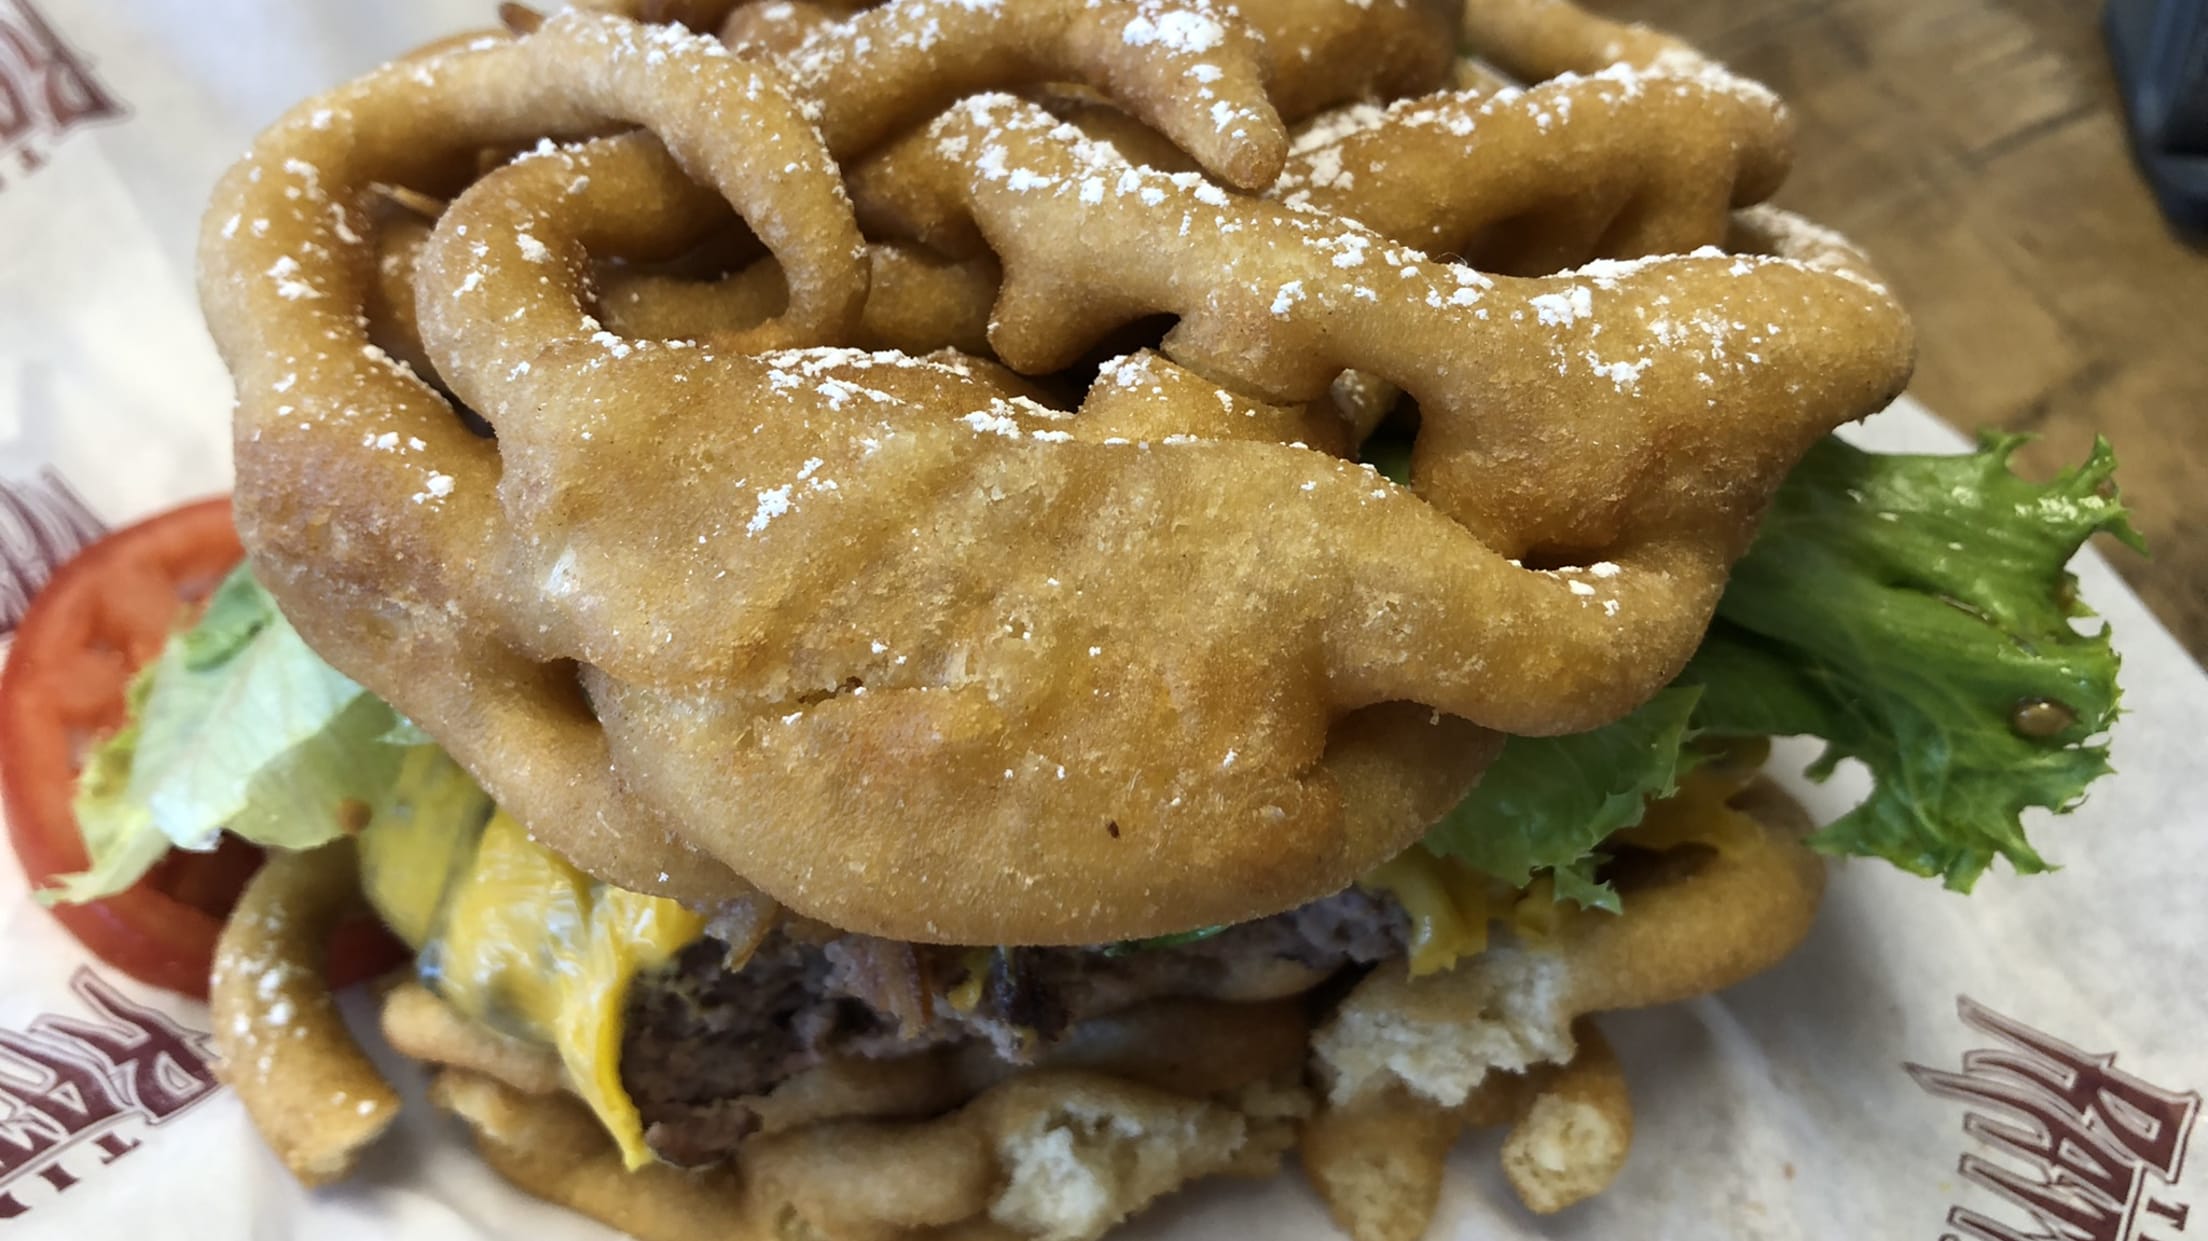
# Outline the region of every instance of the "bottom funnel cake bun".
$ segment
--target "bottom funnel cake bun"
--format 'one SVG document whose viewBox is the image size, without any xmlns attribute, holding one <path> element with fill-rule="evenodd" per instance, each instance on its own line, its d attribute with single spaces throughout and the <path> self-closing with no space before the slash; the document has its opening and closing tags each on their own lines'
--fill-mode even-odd
<svg viewBox="0 0 2208 1241">
<path fill-rule="evenodd" d="M 757 1123 L 728 1157 L 694 1169 L 649 1160 L 631 1168 L 556 1056 L 465 1017 L 423 984 L 403 983 L 386 994 L 381 1025 L 394 1048 L 438 1068 L 431 1098 L 466 1121 L 489 1164 L 523 1189 L 647 1240 L 737 1236 L 789 1241 L 901 1241 L 957 1237 L 1087 1241 L 1180 1186 L 1212 1176 L 1269 1176 L 1296 1146 L 1310 1181 L 1354 1241 L 1414 1241 L 1432 1220 L 1449 1150 L 1466 1127 L 1508 1126 L 1500 1152 L 1506 1180 L 1529 1209 L 1551 1213 L 1603 1190 L 1621 1169 L 1633 1122 L 1620 1064 L 1588 1014 L 1684 999 L 1727 986 L 1776 963 L 1806 935 L 1822 890 L 1822 864 L 1804 843 L 1807 816 L 1774 785 L 1699 779 L 1652 811 L 1636 844 L 1621 843 L 1609 869 L 1624 912 L 1563 908 L 1447 968 L 1413 975 L 1403 958 L 1384 961 L 1347 987 L 1258 1002 L 1159 998 L 1081 1021 L 1013 1062 L 988 1039 L 837 1055 L 791 1073 L 742 1103 Z M 224 977 L 281 976 L 283 989 L 216 987 L 217 1030 L 255 1032 L 328 1001 L 319 959 L 286 911 L 341 884 L 354 867 L 350 841 L 262 871 L 225 943 Z M 313 1021 L 274 1041 L 265 1059 L 243 1042 L 230 1052 L 240 1095 L 257 1124 L 292 1148 L 327 1133 L 350 1157 L 373 1081 L 337 1094 L 321 1086 L 361 1061 L 341 1026 Z"/>
<path fill-rule="evenodd" d="M 565 1097 L 525 1095 L 487 1077 L 450 1069 L 436 1078 L 432 1098 L 467 1121 L 485 1158 L 515 1185 L 648 1241 L 733 1237 L 766 1241 L 1047 1238 L 1053 1241 L 1089 1241 L 1163 1194 L 1206 1176 L 1271 1174 L 1292 1144 L 1309 1096 L 1292 1081 L 1252 1084 L 1222 1099 L 1193 1098 L 1090 1073 L 1040 1070 L 993 1087 L 952 1113 L 920 1122 L 840 1121 L 756 1139 L 737 1167 L 687 1172 L 660 1165 L 630 1173 L 584 1109 Z"/>
</svg>

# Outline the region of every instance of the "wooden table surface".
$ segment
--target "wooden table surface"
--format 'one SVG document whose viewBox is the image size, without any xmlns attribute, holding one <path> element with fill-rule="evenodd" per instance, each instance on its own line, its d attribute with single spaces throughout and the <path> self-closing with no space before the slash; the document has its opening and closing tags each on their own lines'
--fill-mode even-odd
<svg viewBox="0 0 2208 1241">
<path fill-rule="evenodd" d="M 2099 30 L 2100 0 L 1595 0 L 1597 9 L 1670 29 L 1783 95 L 1800 123 L 1795 170 L 1776 201 L 1846 232 L 1870 251 L 1918 321 L 1921 351 L 1912 391 L 1947 420 L 1967 429 L 1988 423 L 2041 436 L 2019 455 L 2019 469 L 2038 477 L 2083 459 L 2097 431 L 2116 444 L 2121 485 L 2153 552 L 2147 559 L 2109 543 L 2115 565 L 2197 658 L 2208 662 L 2208 259 L 2171 235 L 2130 158 L 2116 86 Z"/>
</svg>

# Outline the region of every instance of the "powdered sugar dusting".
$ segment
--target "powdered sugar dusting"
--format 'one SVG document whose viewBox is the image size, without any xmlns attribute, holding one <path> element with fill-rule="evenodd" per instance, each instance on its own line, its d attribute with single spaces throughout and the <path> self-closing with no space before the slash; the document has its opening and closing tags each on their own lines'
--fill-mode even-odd
<svg viewBox="0 0 2208 1241">
<path fill-rule="evenodd" d="M 1123 41 L 1130 46 L 1161 45 L 1171 50 L 1187 54 L 1198 54 L 1217 47 L 1224 41 L 1224 30 L 1216 20 L 1199 11 L 1183 8 L 1168 8 L 1161 11 L 1140 13 L 1123 28 Z"/>
<path fill-rule="evenodd" d="M 279 258 L 268 268 L 266 274 L 275 281 L 277 294 L 284 299 L 293 301 L 315 299 L 322 296 L 321 292 L 301 276 L 302 267 L 297 259 L 287 255 Z"/>
<path fill-rule="evenodd" d="M 788 484 L 778 487 L 759 491 L 756 496 L 756 509 L 745 527 L 747 535 L 755 535 L 765 530 L 776 519 L 789 511 L 793 487 Z"/>
<path fill-rule="evenodd" d="M 1580 320 L 1592 316 L 1591 293 L 1584 286 L 1574 286 L 1564 291 L 1539 294 L 1529 299 L 1529 303 L 1535 310 L 1542 326 L 1567 327 Z"/>
</svg>

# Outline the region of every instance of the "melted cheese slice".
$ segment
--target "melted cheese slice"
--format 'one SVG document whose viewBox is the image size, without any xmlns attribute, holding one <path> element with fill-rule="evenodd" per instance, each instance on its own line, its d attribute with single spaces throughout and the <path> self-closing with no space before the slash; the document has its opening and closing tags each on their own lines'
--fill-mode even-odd
<svg viewBox="0 0 2208 1241">
<path fill-rule="evenodd" d="M 1414 977 L 1449 969 L 1461 958 L 1476 955 L 1487 947 L 1490 921 L 1509 906 L 1515 895 L 1509 887 L 1455 859 L 1442 857 L 1415 845 L 1365 875 L 1359 886 L 1393 896 L 1410 917 L 1409 972 Z"/>
<path fill-rule="evenodd" d="M 574 1092 L 590 1106 L 635 1169 L 653 1161 L 635 1104 L 621 1084 L 620 1061 L 627 994 L 636 974 L 662 965 L 703 934 L 704 918 L 673 902 L 598 883 L 533 841 L 514 819 L 494 811 L 475 833 L 466 819 L 448 816 L 455 804 L 425 793 L 442 773 L 426 770 L 403 773 L 391 805 L 407 812 L 379 813 L 362 834 L 364 887 L 381 914 L 419 953 L 423 974 L 446 1001 L 475 1020 L 557 1050 Z"/>
</svg>

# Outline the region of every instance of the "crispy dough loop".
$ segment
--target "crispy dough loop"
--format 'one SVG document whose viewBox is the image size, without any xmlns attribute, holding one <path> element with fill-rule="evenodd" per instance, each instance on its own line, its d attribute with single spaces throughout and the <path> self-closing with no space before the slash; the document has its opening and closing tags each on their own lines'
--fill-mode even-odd
<svg viewBox="0 0 2208 1241">
<path fill-rule="evenodd" d="M 1465 1125 L 1458 1113 L 1397 1086 L 1373 1092 L 1344 1103 L 1325 1103 L 1317 1109 L 1299 1138 L 1299 1155 L 1307 1177 L 1344 1233 L 1355 1241 L 1418 1241 L 1425 1236 L 1439 1200 L 1448 1155 Z"/>
<path fill-rule="evenodd" d="M 1282 177 L 1267 193 L 1288 205 L 1354 218 L 1383 235 L 1431 254 L 1455 254 L 1483 272 L 1542 276 L 1593 260 L 1681 254 L 1725 241 L 1732 209 L 1760 201 L 1776 189 L 1790 164 L 1790 127 L 1766 95 L 1733 89 L 1731 81 L 1618 72 L 1542 83 L 1520 93 L 1448 92 L 1322 117 L 1298 135 Z"/>
<path fill-rule="evenodd" d="M 809 130 L 764 69 L 726 57 L 707 39 L 674 44 L 615 19 L 565 13 L 528 40 L 487 39 L 430 60 L 394 65 L 304 105 L 269 130 L 218 188 L 202 239 L 203 298 L 243 395 L 237 426 L 242 489 L 298 487 L 284 479 L 357 476 L 364 496 L 424 494 L 445 501 L 365 539 L 355 530 L 338 546 L 326 522 L 256 522 L 250 501 L 243 519 L 256 552 L 279 538 L 345 580 L 368 584 L 412 577 L 422 598 L 451 597 L 436 568 L 467 556 L 489 532 L 482 504 L 496 475 L 495 450 L 465 434 L 442 399 L 365 340 L 357 315 L 368 294 L 372 232 L 364 203 L 376 182 L 434 186 L 464 174 L 480 148 L 555 133 L 584 133 L 606 121 L 619 104 L 665 79 L 674 103 L 696 111 L 699 97 L 717 91 L 744 95 L 764 148 L 782 149 L 812 175 L 778 175 L 789 199 L 791 258 L 802 254 L 798 318 L 831 335 L 855 320 L 866 287 L 860 246 L 830 160 L 808 141 Z M 366 462 L 319 459 L 350 447 L 346 431 L 370 419 L 434 458 L 450 492 L 400 452 Z M 401 118 L 420 114 L 449 118 L 440 141 L 424 143 Z M 595 72 L 598 61 L 633 67 L 627 76 Z M 453 500 L 465 482 L 481 500 Z M 290 469 L 303 458 L 328 471 Z"/>
<path fill-rule="evenodd" d="M 607 331 L 645 339 L 737 341 L 783 314 L 788 309 L 788 287 L 779 261 L 769 254 L 724 276 L 704 279 L 672 273 L 660 255 L 685 248 L 726 214 L 726 205 L 690 180 L 656 142 L 640 134 L 590 143 L 575 153 L 560 204 L 581 215 L 633 213 L 640 205 L 680 223 L 658 232 L 646 227 L 627 228 L 627 247 L 613 247 L 595 238 L 589 308 Z M 909 245 L 889 243 L 869 247 L 870 282 L 855 340 L 860 347 L 922 354 L 949 347 L 976 355 L 987 354 L 987 318 L 1001 278 L 992 257 L 950 261 Z M 380 213 L 378 274 L 367 309 L 373 342 L 427 380 L 438 382 L 417 321 L 416 271 L 444 203 L 386 200 Z M 627 248 L 639 262 L 605 263 L 615 248 Z"/>
<path fill-rule="evenodd" d="M 1623 1071 L 1612 1048 L 1593 1023 L 1584 1019 L 1574 1025 L 1575 1054 L 1567 1064 L 1549 1067 L 1530 1077 L 1521 1092 L 1500 1153 L 1505 1176 L 1523 1203 L 1537 1214 L 1551 1214 L 1603 1192 L 1622 1169 L 1631 1143 L 1633 1116 Z"/>
<path fill-rule="evenodd" d="M 1572 1014 L 1650 1007 L 1704 995 L 1754 975 L 1774 965 L 1807 935 L 1820 901 L 1826 874 L 1823 860 L 1803 842 L 1813 827 L 1805 811 L 1777 786 L 1759 778 L 1730 801 L 1764 829 L 1752 846 L 1713 854 L 1690 869 L 1628 892 L 1629 914 L 1617 918 L 1582 910 L 1558 929 L 1552 952 L 1565 963 L 1568 986 L 1559 1001 Z"/>
<path fill-rule="evenodd" d="M 861 154 L 903 128 L 973 91 L 1068 80 L 1090 84 L 1161 132 L 1227 183 L 1254 190 L 1272 182 L 1288 145 L 1283 122 L 1267 96 L 1265 44 L 1232 8 L 1201 0 L 1007 0 L 892 0 L 839 21 L 791 6 L 753 6 L 737 11 L 724 31 L 736 48 L 780 63 L 818 108 L 817 121 L 830 149 L 842 157 Z"/>
<path fill-rule="evenodd" d="M 850 336 L 864 303 L 865 272 L 845 270 L 850 253 L 865 254 L 826 153 L 803 142 L 700 143 L 677 152 L 649 133 L 634 133 L 526 156 L 480 181 L 445 210 L 420 261 L 427 269 L 417 284 L 417 310 L 438 371 L 465 401 L 487 412 L 497 406 L 493 391 L 518 382 L 530 387 L 531 361 L 554 349 L 581 347 L 602 334 L 602 326 L 585 308 L 590 256 L 658 259 L 676 256 L 721 222 L 730 203 L 775 254 L 785 293 L 785 307 L 766 321 L 708 336 L 706 343 L 738 353 Z M 702 95 L 759 94 L 762 79 L 741 76 Z M 805 236 L 793 220 L 840 215 L 831 236 Z M 816 203 L 802 197 L 807 171 L 827 174 Z M 708 189 L 683 174 L 685 156 L 714 188 Z M 640 104 L 661 75 L 645 74 L 649 81 L 634 88 Z M 652 63 L 649 57 L 615 56 L 612 64 Z M 555 24 L 532 38 L 545 39 L 566 28 Z M 779 119 L 784 127 L 796 123 L 793 108 Z M 636 107 L 651 120 L 657 108 Z"/>
<path fill-rule="evenodd" d="M 1483 271 L 1529 276 L 1551 274 L 1591 261 L 1690 252 L 1726 239 L 1731 208 L 1758 202 L 1775 190 L 1791 163 L 1791 120 L 1767 90 L 1718 71 L 1685 77 L 1607 72 L 1597 78 L 1550 81 L 1520 92 L 1477 61 L 1458 60 L 1452 90 L 1377 107 L 1366 102 L 1313 118 L 1296 128 L 1284 173 L 1266 193 L 1286 205 L 1350 217 L 1395 241 L 1458 258 Z M 1363 436 L 1397 404 L 1401 389 L 1375 376 L 1347 370 L 1334 380 L 1333 403 Z"/>
<path fill-rule="evenodd" d="M 1283 406 L 1250 400 L 1219 388 L 1149 349 L 1104 362 L 1077 415 L 1093 435 L 1114 436 L 1133 441 L 1162 441 L 1171 436 L 1190 436 L 1206 440 L 1241 440 L 1279 444 L 1300 444 L 1336 457 L 1350 457 L 1354 448 L 1348 424 L 1325 401 Z"/>
<path fill-rule="evenodd" d="M 1060 129 L 1044 111 L 1001 95 L 971 99 L 852 173 L 859 204 L 903 212 L 906 233 L 931 244 L 977 222 L 989 233 L 1007 272 L 991 335 L 999 354 L 1021 371 L 1052 370 L 1111 328 L 1149 312 L 1182 316 L 1163 347 L 1168 356 L 1242 392 L 1285 403 L 1318 398 L 1344 369 L 1365 370 L 1417 396 L 1424 416 L 1413 472 L 1420 491 L 1505 555 L 1609 559 L 1625 567 L 1618 590 L 1649 583 L 1651 594 L 1619 598 L 1616 629 L 1647 627 L 1646 667 L 1676 667 L 1699 637 L 1726 567 L 1743 548 L 1768 494 L 1816 436 L 1889 400 L 1906 377 L 1913 348 L 1907 322 L 1881 288 L 1792 264 L 1715 258 L 1664 259 L 1520 282 L 1430 260 L 1354 224 L 1231 199 L 1199 180 L 1144 171 Z M 1010 151 L 1005 168 L 975 168 L 954 154 L 977 143 Z M 1700 307 L 1692 333 L 1649 310 L 1660 303 Z M 1476 367 L 1441 341 L 1488 341 Z M 1075 258 L 1050 241 L 1071 227 L 1088 239 Z M 1488 721 L 1510 730 L 1545 731 L 1537 721 Z M 1757 329 L 1791 319 L 1782 336 Z M 1205 225 L 1176 231 L 1173 219 Z"/>
<path fill-rule="evenodd" d="M 356 855 L 350 840 L 302 853 L 274 852 L 245 888 L 217 943 L 209 998 L 215 1048 L 222 1060 L 222 1073 L 258 1129 L 291 1172 L 310 1188 L 343 1179 L 398 1116 L 399 1097 L 354 1041 L 333 998 L 324 970 L 328 942 L 339 921 L 360 907 Z"/>
<path fill-rule="evenodd" d="M 569 1097 L 523 1093 L 489 1076 L 451 1068 L 431 1079 L 431 1102 L 467 1122 L 479 1153 L 496 1172 L 527 1193 L 602 1222 L 642 1241 L 685 1241 L 727 1235 L 744 1199 L 740 1178 L 732 1166 L 686 1172 L 660 1163 L 629 1172 L 617 1148 L 585 1107 Z"/>
<path fill-rule="evenodd" d="M 865 291 L 864 251 L 833 165 L 771 69 L 730 58 L 715 41 L 569 12 L 523 40 L 489 37 L 429 60 L 393 65 L 296 109 L 262 136 L 219 186 L 202 237 L 202 298 L 241 395 L 235 427 L 240 529 L 269 586 L 324 657 L 347 667 L 379 666 L 393 680 L 449 679 L 451 668 L 467 668 L 477 694 L 419 719 L 524 820 L 568 822 L 567 855 L 596 874 L 638 889 L 709 900 L 743 890 L 740 881 L 629 808 L 610 784 L 573 778 L 605 767 L 603 739 L 560 671 L 522 663 L 490 636 L 462 601 L 496 534 L 497 448 L 467 432 L 435 389 L 367 340 L 362 320 L 376 261 L 368 201 L 378 183 L 433 187 L 465 181 L 481 149 L 554 135 L 588 135 L 616 116 L 656 121 L 678 146 L 699 151 L 698 171 L 743 186 L 739 205 L 764 195 L 756 225 L 793 275 L 782 338 L 840 336 L 857 321 Z M 740 153 L 720 148 L 700 136 L 741 117 L 753 130 Z M 426 142 L 408 117 L 444 117 L 435 139 Z M 332 523 L 332 510 L 382 518 Z"/>
<path fill-rule="evenodd" d="M 1531 82 L 1571 73 L 1591 74 L 1618 63 L 1642 68 L 1662 67 L 1681 72 L 1728 72 L 1690 45 L 1662 31 L 1636 23 L 1622 23 L 1595 15 L 1569 0 L 1463 0 L 1461 32 L 1464 49 L 1522 81 Z"/>
<path fill-rule="evenodd" d="M 1260 37 L 1258 77 L 1274 113 L 1292 123 L 1334 104 L 1371 97 L 1392 98 L 1433 90 L 1449 79 L 1459 10 L 1446 0 L 1244 0 L 1232 10 Z M 730 9 L 717 27 L 729 44 L 779 57 L 872 53 L 887 19 L 860 24 L 817 4 L 757 2 L 731 8 L 723 2 L 698 8 Z M 1232 95 L 1215 85 L 1226 76 L 1206 43 L 1211 33 L 1200 23 L 1217 18 L 1211 10 L 1158 8 L 1165 15 L 1133 28 L 1138 39 L 1151 37 L 1151 27 L 1170 31 L 1171 37 L 1155 40 L 1205 54 L 1200 67 L 1190 65 L 1175 89 L 1205 109 Z M 939 93 L 930 107 L 910 109 L 900 120 L 908 125 L 966 93 L 1017 84 L 1004 77 L 975 74 L 955 94 Z M 1185 133 L 1159 122 L 1156 103 L 1137 96 L 1122 99 L 1126 116 L 1137 117 L 1179 141 Z M 1243 180 L 1202 155 L 1198 147 L 1180 140 L 1178 148 L 1192 152 L 1226 182 L 1255 190 L 1264 182 Z M 1129 138 L 1146 150 L 1161 144 L 1155 131 L 1136 122 L 1140 135 L 1108 120 L 1117 140 Z M 822 78 L 821 93 L 833 113 L 835 87 L 849 84 L 830 75 Z M 1200 133 L 1203 119 L 1223 129 L 1237 121 L 1212 116 L 1189 121 Z M 686 19 L 694 25 L 713 13 L 701 11 Z M 1060 84 L 1037 78 L 1046 92 Z M 838 143 L 840 155 L 857 152 Z"/>
<path fill-rule="evenodd" d="M 1459 7 L 1455 0 L 1237 0 L 1235 7 L 1263 39 L 1270 70 L 1267 89 L 1280 114 L 1292 124 L 1333 105 L 1369 98 L 1390 99 L 1432 91 L 1446 83 L 1453 68 Z"/>
<path fill-rule="evenodd" d="M 1400 966 L 1382 968 L 1360 983 L 1324 1022 L 1312 1042 L 1314 1072 L 1327 1094 L 1303 1140 L 1303 1162 L 1334 1216 L 1357 1241 L 1409 1241 L 1423 1234 L 1434 1208 L 1447 1152 L 1461 1126 L 1510 1126 L 1500 1150 L 1505 1176 L 1529 1210 L 1550 1214 L 1603 1191 L 1622 1169 L 1632 1138 L 1632 1110 L 1621 1066 L 1588 1014 L 1672 1003 L 1721 989 L 1770 968 L 1807 935 L 1823 888 L 1823 864 L 1804 842 L 1811 825 L 1801 808 L 1769 782 L 1758 780 L 1726 801 L 1752 829 L 1722 846 L 1661 855 L 1650 872 L 1622 886 L 1623 914 L 1577 909 L 1537 942 L 1496 947 L 1445 972 L 1411 979 Z"/>
<path fill-rule="evenodd" d="M 923 354 L 947 348 L 986 356 L 988 315 L 1001 279 L 993 258 L 945 259 L 908 244 L 886 243 L 869 246 L 871 281 L 855 343 L 859 348 Z M 616 271 L 599 275 L 596 313 L 607 329 L 624 336 L 664 340 L 693 339 L 746 329 L 774 317 L 786 304 L 786 290 L 779 263 L 770 256 L 719 279 L 703 280 L 658 273 Z"/>
</svg>

